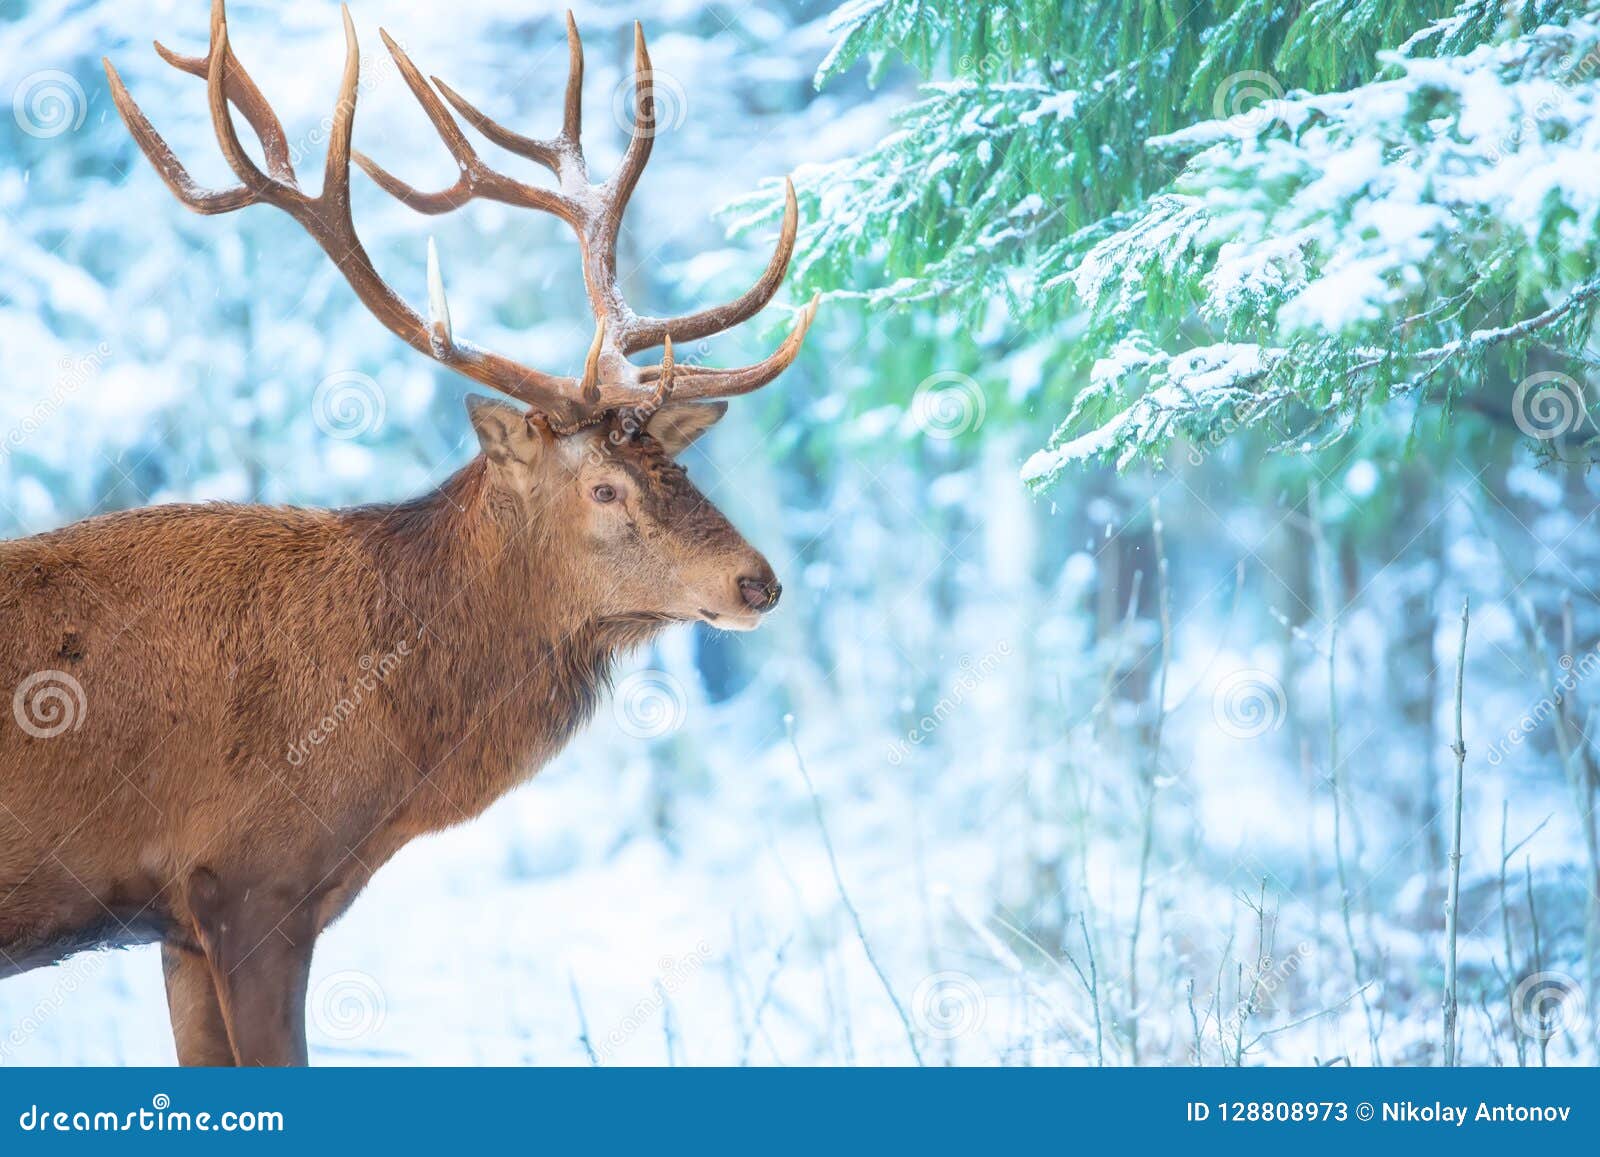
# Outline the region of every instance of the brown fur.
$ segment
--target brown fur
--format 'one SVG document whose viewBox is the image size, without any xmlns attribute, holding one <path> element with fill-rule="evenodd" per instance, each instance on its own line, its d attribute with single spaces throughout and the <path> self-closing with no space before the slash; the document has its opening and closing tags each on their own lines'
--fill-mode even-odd
<svg viewBox="0 0 1600 1157">
<path fill-rule="evenodd" d="M 721 408 L 676 406 L 656 417 L 650 438 L 629 439 L 613 424 L 565 437 L 505 404 L 478 402 L 472 416 L 485 452 L 434 492 L 413 502 L 335 511 L 216 504 L 163 506 L 103 516 L 0 547 L 0 694 L 42 671 L 60 672 L 82 687 L 83 703 L 57 702 L 73 722 L 48 738 L 29 734 L 20 721 L 60 725 L 41 700 L 0 712 L 0 977 L 90 946 L 161 940 L 180 1060 L 184 1063 L 303 1063 L 303 999 L 312 943 L 383 863 L 411 838 L 472 818 L 550 759 L 593 712 L 614 658 L 672 622 L 700 618 L 745 628 L 777 598 L 771 570 L 691 484 L 669 456 L 718 417 Z M 754 606 L 738 580 L 755 578 L 772 598 Z M 596 486 L 613 486 L 616 500 L 596 501 Z"/>
</svg>

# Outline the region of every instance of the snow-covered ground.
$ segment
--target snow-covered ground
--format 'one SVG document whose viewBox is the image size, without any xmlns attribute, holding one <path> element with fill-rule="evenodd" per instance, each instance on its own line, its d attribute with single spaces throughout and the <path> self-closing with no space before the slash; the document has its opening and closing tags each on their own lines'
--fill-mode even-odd
<svg viewBox="0 0 1600 1157">
<path fill-rule="evenodd" d="M 1038 816 L 1028 800 L 1046 781 L 1015 753 L 985 762 L 980 736 L 1021 673 L 996 670 L 964 692 L 946 693 L 939 732 L 912 746 L 800 723 L 799 735 L 850 899 L 873 953 L 870 960 L 836 886 L 806 784 L 779 722 L 763 736 L 748 728 L 747 704 L 683 703 L 680 728 L 653 741 L 630 736 L 611 706 L 554 766 L 475 822 L 413 844 L 388 865 L 318 948 L 308 1009 L 313 1061 L 320 1064 L 590 1064 L 583 1032 L 601 1064 L 912 1064 L 908 1025 L 924 1063 L 1130 1063 L 1128 941 L 1138 862 L 1117 769 L 1105 762 L 1078 784 L 1100 816 Z M 1424 1061 L 1437 1038 L 1440 880 L 1414 874 L 1393 823 L 1368 809 L 1353 862 L 1356 938 L 1368 962 L 1357 986 L 1331 880 L 1332 807 L 1277 774 L 1273 745 L 1238 720 L 1258 718 L 1269 736 L 1281 707 L 1255 718 L 1238 695 L 1243 657 L 1216 651 L 1176 669 L 1172 744 L 1191 766 L 1157 798 L 1157 866 L 1148 883 L 1138 1012 L 1143 1063 L 1224 1059 L 1243 1042 L 1248 1063 L 1369 1062 L 1368 994 L 1387 1063 Z M 164 1064 L 173 1061 L 156 949 L 86 954 L 0 984 L 0 1064 Z M 1498 780 L 1473 794 L 1465 846 L 1463 976 L 1491 991 L 1502 944 L 1498 867 Z M 1564 862 L 1576 858 L 1571 825 L 1556 819 L 1541 832 L 1533 884 L 1541 898 L 1545 963 L 1574 985 L 1576 904 Z M 1515 1063 L 1499 1011 L 1467 1012 L 1469 1061 Z M 1564 805 L 1559 794 L 1523 793 L 1512 812 L 1513 839 Z M 1594 1057 L 1586 1020 L 1551 1039 L 1550 1063 Z M 1062 858 L 1091 883 L 1052 891 L 1039 874 Z M 1519 956 L 1531 950 L 1518 867 L 1511 925 Z M 1374 757 L 1384 735 L 1351 728 L 1352 767 Z M 652 830 L 664 793 L 673 818 L 664 831 Z"/>
</svg>

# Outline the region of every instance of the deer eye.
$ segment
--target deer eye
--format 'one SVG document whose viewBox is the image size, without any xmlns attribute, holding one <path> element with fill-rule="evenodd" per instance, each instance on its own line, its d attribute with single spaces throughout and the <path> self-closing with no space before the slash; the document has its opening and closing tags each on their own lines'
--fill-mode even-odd
<svg viewBox="0 0 1600 1157">
<path fill-rule="evenodd" d="M 594 500 L 603 504 L 613 502 L 617 497 L 617 491 L 612 485 L 602 484 L 594 487 L 591 493 Z"/>
</svg>

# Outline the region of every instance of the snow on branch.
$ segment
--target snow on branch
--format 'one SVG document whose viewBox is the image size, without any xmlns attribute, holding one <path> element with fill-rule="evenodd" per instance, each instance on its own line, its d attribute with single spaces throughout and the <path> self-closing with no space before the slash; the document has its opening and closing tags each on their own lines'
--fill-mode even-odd
<svg viewBox="0 0 1600 1157">
<path fill-rule="evenodd" d="M 1593 19 L 1578 18 L 1450 57 L 1384 56 L 1388 77 L 1332 94 L 1291 93 L 1242 113 L 1150 139 L 1152 151 L 1189 158 L 1178 178 L 1040 287 L 1066 289 L 1089 323 L 1085 340 L 1095 366 L 1054 446 L 1028 460 L 1022 476 L 1037 487 L 1047 485 L 1070 463 L 1114 457 L 1119 467 L 1158 456 L 1172 436 L 1269 425 L 1283 446 L 1314 430 L 1349 431 L 1369 404 L 1406 393 L 1443 401 L 1484 384 L 1489 352 L 1536 342 L 1582 345 L 1600 293 L 1600 28 Z M 1101 366 L 1133 336 L 1168 334 L 1143 364 L 1141 394 L 1125 378 L 1109 389 Z M 1158 350 L 1177 336 L 1190 349 L 1168 356 Z M 1459 371 L 1435 391 L 1439 369 L 1453 363 Z M 1195 327 L 1214 331 L 1216 344 L 1195 343 Z M 1453 33 L 1443 27 L 1416 43 L 1436 44 Z M 1110 405 L 1114 411 L 1087 430 L 1081 424 Z"/>
</svg>

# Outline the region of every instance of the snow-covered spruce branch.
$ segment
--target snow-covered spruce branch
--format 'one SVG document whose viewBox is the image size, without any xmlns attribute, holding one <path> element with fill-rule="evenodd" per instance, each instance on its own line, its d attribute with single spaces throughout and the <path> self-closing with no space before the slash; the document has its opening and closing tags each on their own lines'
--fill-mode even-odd
<svg viewBox="0 0 1600 1157">
<path fill-rule="evenodd" d="M 1097 427 L 1032 455 L 1022 467 L 1023 480 L 1033 486 L 1049 485 L 1068 465 L 1115 456 L 1118 469 L 1124 469 L 1139 455 L 1162 449 L 1177 433 L 1205 433 L 1208 426 L 1220 425 L 1226 433 L 1261 421 L 1294 403 L 1307 403 L 1290 382 L 1273 382 L 1273 371 L 1291 357 L 1291 349 L 1227 343 L 1194 348 L 1177 355 L 1146 354 L 1143 363 L 1160 383 Z M 1557 304 L 1513 324 L 1475 330 L 1464 338 L 1417 350 L 1359 347 L 1348 352 L 1356 360 L 1342 371 L 1347 384 L 1369 371 L 1399 363 L 1422 364 L 1421 371 L 1388 386 L 1391 397 L 1419 392 L 1451 360 L 1533 336 L 1564 321 L 1600 297 L 1599 276 L 1579 286 Z M 1316 407 L 1304 425 L 1312 427 L 1337 416 L 1339 401 Z M 1116 370 L 1103 359 L 1090 377 Z M 1076 425 L 1077 411 L 1066 426 Z"/>
</svg>

